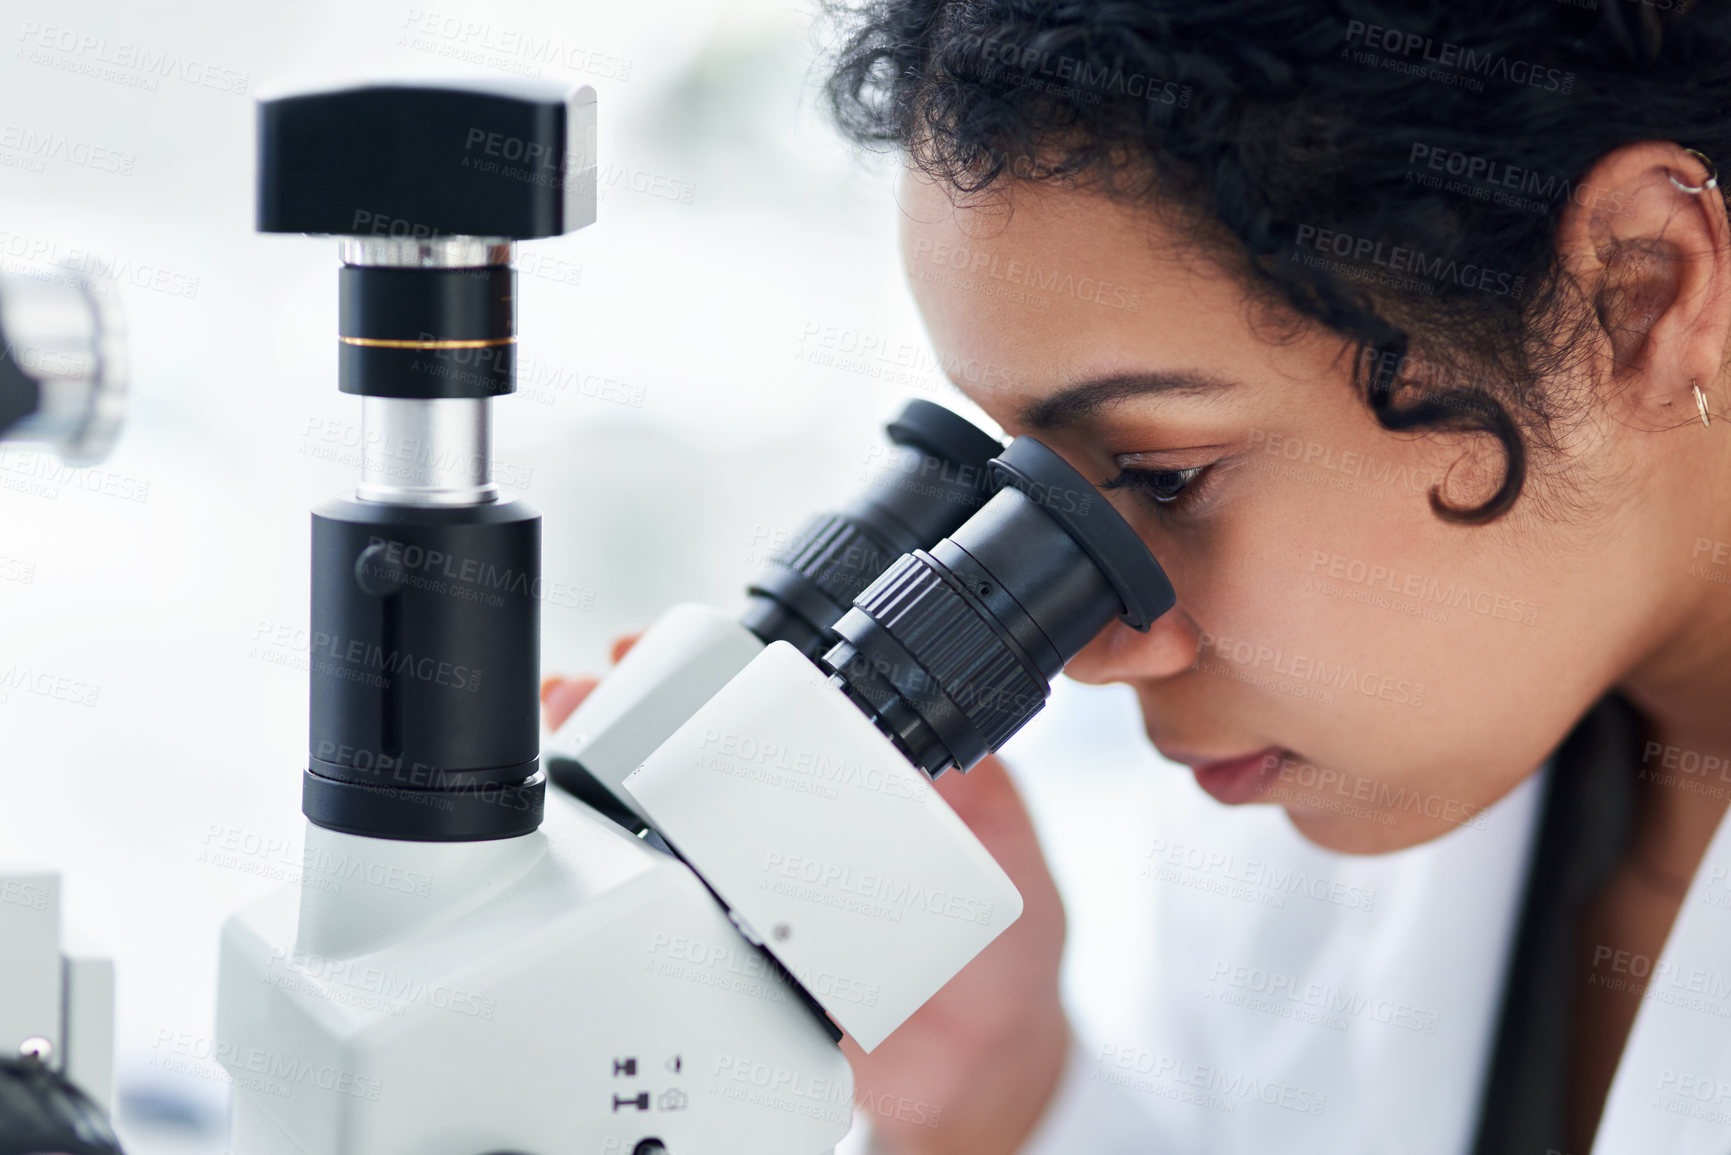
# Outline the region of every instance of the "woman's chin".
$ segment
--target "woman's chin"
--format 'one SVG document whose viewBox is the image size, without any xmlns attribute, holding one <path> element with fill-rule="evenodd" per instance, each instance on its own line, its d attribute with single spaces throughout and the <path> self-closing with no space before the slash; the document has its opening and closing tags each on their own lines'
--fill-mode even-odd
<svg viewBox="0 0 1731 1155">
<path fill-rule="evenodd" d="M 1282 807 L 1296 830 L 1308 841 L 1324 849 L 1338 853 L 1356 855 L 1379 855 L 1407 849 L 1435 839 L 1455 828 L 1449 824 L 1392 812 L 1357 815 L 1347 815 L 1323 809 L 1287 804 Z"/>
</svg>

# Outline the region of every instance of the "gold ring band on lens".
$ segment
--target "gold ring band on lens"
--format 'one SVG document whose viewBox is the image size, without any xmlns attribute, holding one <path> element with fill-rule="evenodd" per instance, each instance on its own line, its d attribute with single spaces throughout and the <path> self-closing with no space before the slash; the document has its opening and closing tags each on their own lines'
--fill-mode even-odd
<svg viewBox="0 0 1731 1155">
<path fill-rule="evenodd" d="M 434 340 L 417 340 L 351 337 L 339 335 L 339 342 L 364 347 L 423 350 L 461 349 L 477 349 L 514 344 L 518 339 L 514 336 L 499 338 Z"/>
</svg>

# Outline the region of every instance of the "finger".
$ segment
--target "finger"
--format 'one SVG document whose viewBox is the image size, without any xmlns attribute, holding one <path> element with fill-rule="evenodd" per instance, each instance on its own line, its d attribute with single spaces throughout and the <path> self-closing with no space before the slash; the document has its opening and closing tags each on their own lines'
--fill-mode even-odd
<svg viewBox="0 0 1731 1155">
<path fill-rule="evenodd" d="M 987 756 L 966 773 L 954 771 L 945 774 L 934 782 L 934 788 L 950 807 L 972 827 L 977 822 L 999 822 L 1015 816 L 1026 817 L 1025 806 L 1015 785 L 1003 763 L 996 756 Z"/>
<path fill-rule="evenodd" d="M 543 678 L 539 688 L 539 699 L 544 705 L 552 690 L 562 683 L 565 679 L 559 675 L 548 675 Z"/>
<path fill-rule="evenodd" d="M 1005 765 L 995 757 L 986 757 L 965 775 L 957 773 L 945 774 L 933 786 L 1005 870 L 1030 905 L 1057 902 L 1057 894 L 1026 804 Z"/>
<path fill-rule="evenodd" d="M 634 645 L 640 637 L 640 632 L 621 636 L 613 641 L 610 654 L 611 660 L 616 665 Z"/>
<path fill-rule="evenodd" d="M 549 729 L 557 729 L 598 684 L 598 679 L 591 677 L 564 678 L 553 676 L 544 680 L 541 689 L 541 701 Z"/>
</svg>

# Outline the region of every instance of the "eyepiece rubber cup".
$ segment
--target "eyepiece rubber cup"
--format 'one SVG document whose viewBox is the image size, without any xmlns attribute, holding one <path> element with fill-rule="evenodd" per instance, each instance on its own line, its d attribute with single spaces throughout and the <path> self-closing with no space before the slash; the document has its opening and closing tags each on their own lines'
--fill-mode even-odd
<svg viewBox="0 0 1731 1155">
<path fill-rule="evenodd" d="M 1120 620 L 1143 633 L 1177 601 L 1171 583 L 1147 546 L 1123 518 L 1086 479 L 1053 450 L 1033 437 L 1021 436 L 987 466 L 999 488 L 1012 487 L 1020 491 L 1060 524 L 1107 578 L 1123 605 Z"/>
<path fill-rule="evenodd" d="M 964 418 L 943 406 L 920 399 L 911 399 L 885 429 L 893 443 L 916 449 L 932 457 L 962 465 L 973 465 L 983 469 L 1004 450 L 1002 443 Z"/>
</svg>

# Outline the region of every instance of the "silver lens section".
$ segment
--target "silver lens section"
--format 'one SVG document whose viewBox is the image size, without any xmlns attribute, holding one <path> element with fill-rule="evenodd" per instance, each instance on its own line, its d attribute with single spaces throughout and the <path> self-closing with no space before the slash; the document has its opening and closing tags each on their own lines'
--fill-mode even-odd
<svg viewBox="0 0 1731 1155">
<path fill-rule="evenodd" d="M 497 500 L 498 491 L 490 476 L 490 398 L 409 399 L 363 396 L 362 401 L 362 479 L 355 492 L 358 500 L 413 505 L 473 505 Z"/>
<path fill-rule="evenodd" d="M 474 505 L 496 500 L 499 492 L 490 477 L 490 398 L 408 399 L 362 396 L 363 477 L 355 492 L 358 500 L 411 505 Z M 514 243 L 505 238 L 456 236 L 438 238 L 340 237 L 342 263 L 355 266 L 438 269 L 510 265 L 514 255 Z"/>
<path fill-rule="evenodd" d="M 460 268 L 510 264 L 514 254 L 514 242 L 503 238 L 458 236 L 421 239 L 355 236 L 340 238 L 340 254 L 343 264 L 378 267 L 427 268 Z"/>
</svg>

